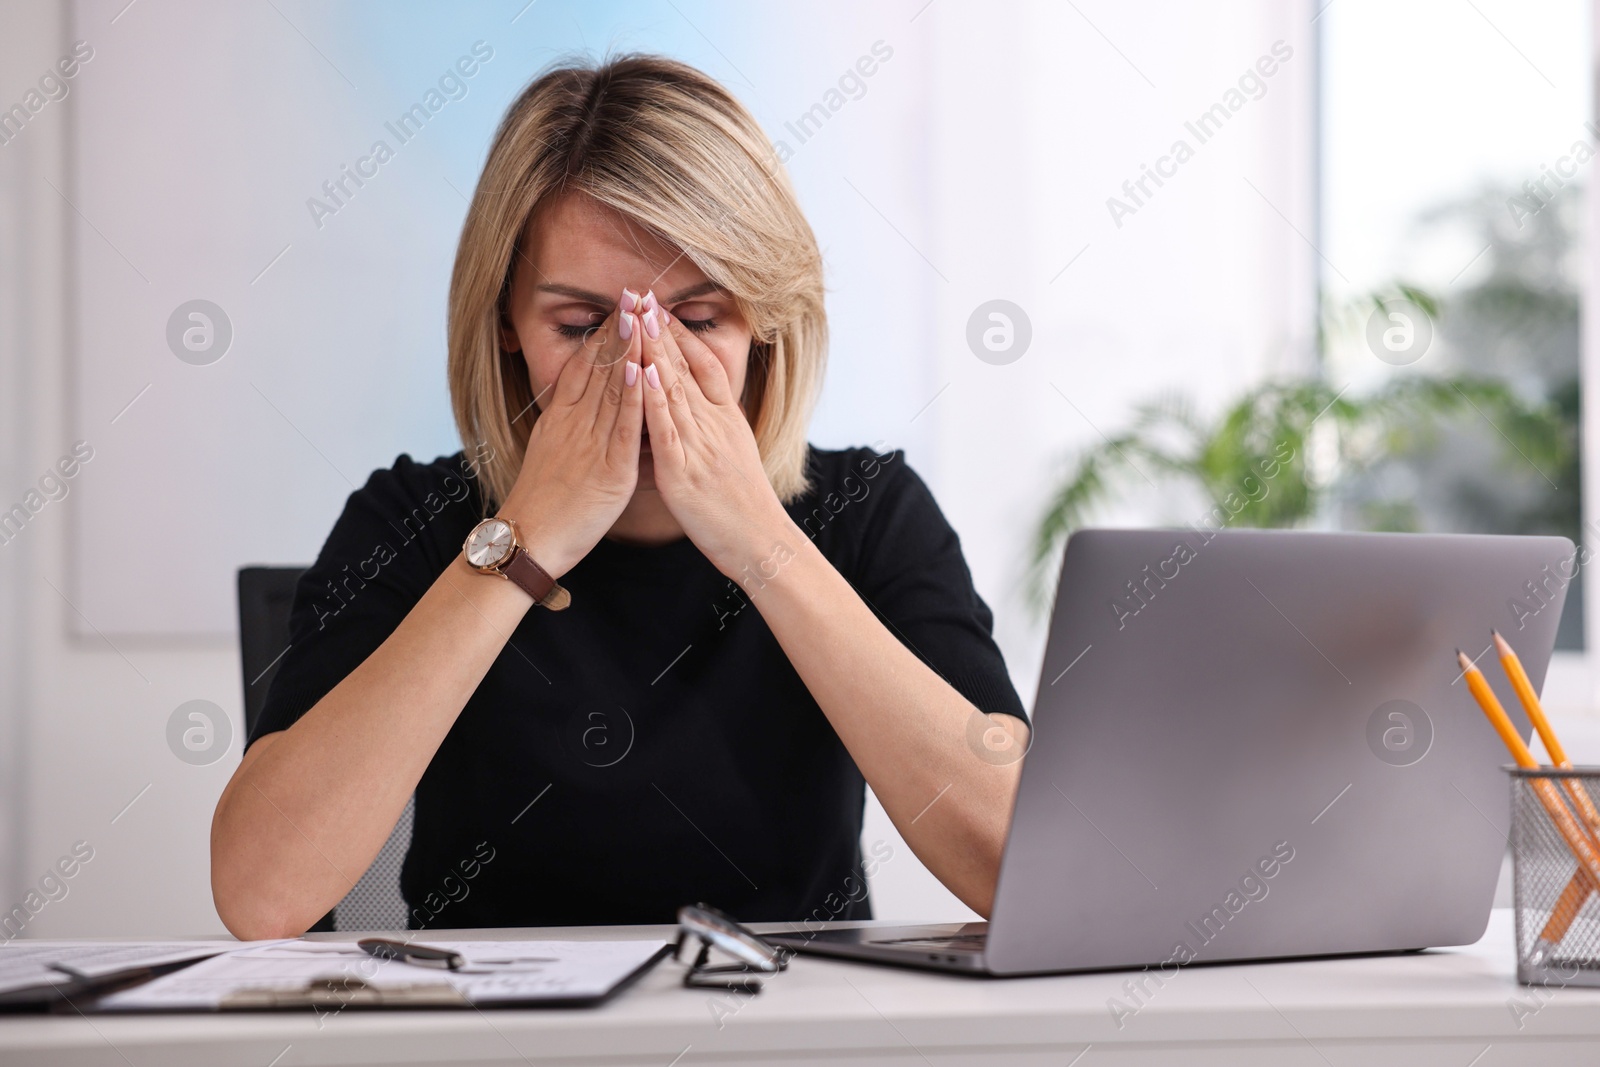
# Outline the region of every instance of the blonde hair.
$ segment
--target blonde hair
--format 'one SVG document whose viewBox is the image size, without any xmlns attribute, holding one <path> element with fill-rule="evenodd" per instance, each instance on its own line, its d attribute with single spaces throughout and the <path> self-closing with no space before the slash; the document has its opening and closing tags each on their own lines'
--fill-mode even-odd
<svg viewBox="0 0 1600 1067">
<path fill-rule="evenodd" d="M 634 53 L 598 65 L 565 64 L 540 75 L 523 91 L 501 120 L 463 226 L 451 281 L 448 326 L 448 376 L 456 425 L 481 482 L 486 509 L 505 499 L 516 480 L 537 411 L 524 358 L 501 345 L 501 331 L 519 240 L 530 217 L 546 202 L 569 193 L 580 193 L 620 213 L 686 255 L 709 279 L 727 288 L 753 332 L 743 401 L 769 480 L 780 499 L 788 503 L 808 488 L 806 429 L 824 371 L 827 337 L 820 252 L 785 172 L 755 119 L 725 88 L 693 67 L 664 58 Z"/>
</svg>

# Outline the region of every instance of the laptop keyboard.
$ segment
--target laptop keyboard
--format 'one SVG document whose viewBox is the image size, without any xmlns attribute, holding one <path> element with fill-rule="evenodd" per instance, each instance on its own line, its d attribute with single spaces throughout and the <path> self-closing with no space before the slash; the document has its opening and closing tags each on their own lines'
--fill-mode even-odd
<svg viewBox="0 0 1600 1067">
<path fill-rule="evenodd" d="M 868 943 L 887 945 L 937 946 L 980 951 L 986 946 L 987 933 L 973 933 L 926 937 L 916 937 L 876 940 Z"/>
</svg>

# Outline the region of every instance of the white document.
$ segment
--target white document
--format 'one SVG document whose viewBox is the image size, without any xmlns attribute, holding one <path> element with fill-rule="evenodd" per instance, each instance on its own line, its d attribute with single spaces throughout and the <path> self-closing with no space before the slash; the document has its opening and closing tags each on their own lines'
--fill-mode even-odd
<svg viewBox="0 0 1600 1067">
<path fill-rule="evenodd" d="M 653 957 L 667 942 L 658 941 L 444 941 L 431 938 L 417 943 L 453 951 L 465 957 L 465 966 L 457 971 L 399 960 L 379 960 L 350 942 L 294 941 L 252 944 L 102 999 L 97 1005 L 103 1010 L 216 1010 L 243 996 L 267 991 L 292 995 L 320 983 L 333 983 L 336 988 L 360 987 L 398 993 L 447 986 L 471 1004 L 486 1005 L 501 1002 L 578 999 L 603 996 Z"/>
<path fill-rule="evenodd" d="M 52 941 L 21 939 L 0 943 L 0 993 L 37 986 L 68 983 L 73 980 L 71 973 L 97 978 L 127 969 L 166 964 L 212 956 L 240 948 L 241 944 L 235 941 L 183 941 L 137 942 Z M 56 969 L 56 963 L 70 970 Z"/>
</svg>

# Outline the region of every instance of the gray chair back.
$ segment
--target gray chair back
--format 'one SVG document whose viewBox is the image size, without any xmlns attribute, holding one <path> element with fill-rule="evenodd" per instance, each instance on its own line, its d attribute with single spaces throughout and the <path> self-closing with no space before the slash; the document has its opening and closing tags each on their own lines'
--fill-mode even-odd
<svg viewBox="0 0 1600 1067">
<path fill-rule="evenodd" d="M 253 731 L 263 709 L 268 688 L 290 643 L 289 620 L 295 589 L 305 567 L 249 566 L 238 570 L 238 598 L 246 735 Z M 407 908 L 400 891 L 400 870 L 411 843 L 415 798 L 409 801 L 386 843 L 369 869 L 332 911 L 312 926 L 311 930 L 395 930 L 407 927 Z"/>
</svg>

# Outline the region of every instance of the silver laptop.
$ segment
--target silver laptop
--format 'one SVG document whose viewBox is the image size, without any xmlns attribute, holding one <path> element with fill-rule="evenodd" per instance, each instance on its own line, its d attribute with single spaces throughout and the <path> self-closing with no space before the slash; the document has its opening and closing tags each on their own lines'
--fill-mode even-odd
<svg viewBox="0 0 1600 1067">
<path fill-rule="evenodd" d="M 802 930 L 766 938 L 799 951 L 931 968 L 1003 975 L 1140 967 L 1174 968 L 1198 962 L 1401 951 L 1475 942 L 1486 928 L 1509 826 L 1507 752 L 1459 679 L 1456 648 L 1475 658 L 1526 737 L 1530 729 L 1489 645 L 1494 627 L 1516 648 L 1535 686 L 1542 687 L 1575 558 L 1566 538 L 1184 530 L 1081 530 L 1066 547 L 1022 775 L 990 923 Z"/>
</svg>

